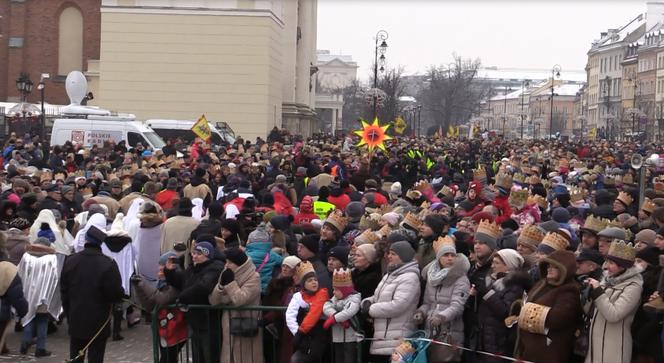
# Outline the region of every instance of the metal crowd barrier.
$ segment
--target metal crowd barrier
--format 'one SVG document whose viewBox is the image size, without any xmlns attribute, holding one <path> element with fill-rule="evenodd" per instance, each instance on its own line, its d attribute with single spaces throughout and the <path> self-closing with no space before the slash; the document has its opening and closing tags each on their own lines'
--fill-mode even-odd
<svg viewBox="0 0 664 363">
<path fill-rule="evenodd" d="M 170 306 L 156 308 L 152 313 L 152 321 L 151 325 L 153 345 L 153 363 L 220 363 L 222 349 L 232 349 L 235 337 L 229 333 L 230 342 L 222 342 L 222 314 L 226 311 L 243 311 L 256 312 L 255 316 L 260 317 L 259 329 L 262 333 L 262 340 L 263 356 L 261 360 L 257 362 L 252 358 L 242 360 L 236 356 L 234 361 L 245 363 L 279 362 L 281 350 L 285 348 L 281 334 L 290 334 L 285 326 L 285 306 L 248 306 L 236 307 L 219 305 L 215 306 L 205 305 L 168 305 Z M 175 319 L 177 313 L 175 309 L 183 312 L 187 327 L 186 340 L 171 346 L 159 335 L 159 327 L 168 324 L 168 319 Z M 329 353 L 322 362 L 334 362 L 333 354 L 334 350 L 330 339 Z M 362 362 L 362 342 L 357 342 L 357 362 Z M 267 313 L 278 319 L 269 321 L 264 319 Z M 250 350 L 254 351 L 253 339 L 249 338 L 252 345 Z M 167 313 L 161 309 L 168 309 L 172 313 Z"/>
</svg>

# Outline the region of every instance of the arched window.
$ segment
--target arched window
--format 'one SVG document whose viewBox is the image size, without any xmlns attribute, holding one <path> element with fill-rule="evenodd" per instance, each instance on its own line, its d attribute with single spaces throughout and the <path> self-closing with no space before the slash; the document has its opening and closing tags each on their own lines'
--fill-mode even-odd
<svg viewBox="0 0 664 363">
<path fill-rule="evenodd" d="M 74 7 L 68 7 L 61 12 L 59 19 L 58 57 L 58 75 L 65 75 L 74 70 L 78 70 L 82 71 L 83 61 L 83 18 L 80 10 Z"/>
</svg>

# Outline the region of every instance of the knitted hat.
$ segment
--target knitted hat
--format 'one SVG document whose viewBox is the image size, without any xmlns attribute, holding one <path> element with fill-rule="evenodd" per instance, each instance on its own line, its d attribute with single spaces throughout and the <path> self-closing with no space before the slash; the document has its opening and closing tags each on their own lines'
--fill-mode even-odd
<svg viewBox="0 0 664 363">
<path fill-rule="evenodd" d="M 375 262 L 376 262 L 377 257 L 377 253 L 375 248 L 373 244 L 364 244 L 357 246 L 357 252 L 361 253 L 367 261 L 371 264 Z"/>
<path fill-rule="evenodd" d="M 648 229 L 643 229 L 635 235 L 635 237 L 634 241 L 637 242 L 639 241 L 644 243 L 648 245 L 649 246 L 653 246 L 657 234 L 654 230 Z"/>
<path fill-rule="evenodd" d="M 500 258 L 505 264 L 510 271 L 514 271 L 519 269 L 523 266 L 524 261 L 523 257 L 516 251 L 512 249 L 503 249 L 496 252 Z"/>
<path fill-rule="evenodd" d="M 568 223 L 571 217 L 569 212 L 566 208 L 560 207 L 558 207 L 553 210 L 552 215 L 552 219 L 557 222 L 560 223 Z"/>
<path fill-rule="evenodd" d="M 293 217 L 290 215 L 277 215 L 272 218 L 269 223 L 276 229 L 278 230 L 285 231 L 289 229 L 292 221 L 293 221 Z"/>
<path fill-rule="evenodd" d="M 167 184 L 166 188 L 170 190 L 176 190 L 178 187 L 178 180 L 175 178 L 169 178 Z"/>
<path fill-rule="evenodd" d="M 601 267 L 604 262 L 604 258 L 598 250 L 587 248 L 588 249 L 583 249 L 579 255 L 577 256 L 576 261 L 580 262 L 583 261 L 590 261 L 596 263 L 599 267 L 600 265 Z"/>
<path fill-rule="evenodd" d="M 9 227 L 21 230 L 24 230 L 31 227 L 31 223 L 26 219 L 21 217 L 16 217 L 18 218 L 15 218 L 9 223 Z"/>
<path fill-rule="evenodd" d="M 399 196 L 402 194 L 402 186 L 400 182 L 394 182 L 390 187 L 390 189 L 389 194 L 393 194 Z"/>
<path fill-rule="evenodd" d="M 49 246 L 53 243 L 48 238 L 42 237 L 38 237 L 34 243 L 46 246 Z"/>
<path fill-rule="evenodd" d="M 107 234 L 103 231 L 94 226 L 90 226 L 86 233 L 85 238 L 87 243 L 93 244 L 96 245 L 101 245 L 105 239 Z"/>
<path fill-rule="evenodd" d="M 319 250 L 319 244 L 320 236 L 316 234 L 310 234 L 302 237 L 299 242 L 301 244 L 308 250 L 312 253 L 314 254 L 318 254 Z"/>
<path fill-rule="evenodd" d="M 398 225 L 400 219 L 400 215 L 396 213 L 392 212 L 389 212 L 384 214 L 381 218 L 386 221 L 389 225 L 393 227 Z"/>
<path fill-rule="evenodd" d="M 348 218 L 349 221 L 354 223 L 359 222 L 359 221 L 364 214 L 365 212 L 365 207 L 363 203 L 361 202 L 349 202 L 345 209 L 345 213 Z"/>
<path fill-rule="evenodd" d="M 350 250 L 350 248 L 346 246 L 336 246 L 331 249 L 330 250 L 328 254 L 328 258 L 333 257 L 331 258 L 335 258 L 341 262 L 343 266 L 347 266 L 348 262 L 348 257 Z"/>
<path fill-rule="evenodd" d="M 407 263 L 412 261 L 415 255 L 415 251 L 409 243 L 405 241 L 399 241 L 394 243 L 390 245 L 390 250 L 397 254 L 403 263 Z"/>
<path fill-rule="evenodd" d="M 636 255 L 636 252 L 631 243 L 625 243 L 625 241 L 621 240 L 614 239 L 610 246 L 606 259 L 612 261 L 621 267 L 627 269 L 633 266 Z"/>
<path fill-rule="evenodd" d="M 253 243 L 256 242 L 268 242 L 272 241 L 270 236 L 264 228 L 256 228 L 255 230 L 250 233 L 247 240 L 247 244 Z"/>
<path fill-rule="evenodd" d="M 543 222 L 539 224 L 540 228 L 547 232 L 552 232 L 557 231 L 560 227 L 559 223 L 553 220 L 548 220 L 550 221 Z"/>
<path fill-rule="evenodd" d="M 444 226 L 445 228 L 446 223 L 444 219 L 441 215 L 433 214 L 428 214 L 424 219 L 424 224 L 430 227 L 435 235 L 440 236 L 443 232 Z"/>
<path fill-rule="evenodd" d="M 247 255 L 239 248 L 235 247 L 234 248 L 230 248 L 225 250 L 224 253 L 226 257 L 227 261 L 233 262 L 235 265 L 240 266 L 244 264 L 247 260 L 248 259 Z"/>
<path fill-rule="evenodd" d="M 165 265 L 167 260 L 172 257 L 177 257 L 177 255 L 176 253 L 172 251 L 169 251 L 160 256 L 159 261 L 158 260 L 159 265 Z"/>
<path fill-rule="evenodd" d="M 312 197 L 307 195 L 308 196 L 304 196 L 300 204 L 299 212 L 302 213 L 311 213 L 313 209 L 313 201 Z"/>
<path fill-rule="evenodd" d="M 221 228 L 225 229 L 231 232 L 231 234 L 235 235 L 239 233 L 241 228 L 239 223 L 237 220 L 233 219 L 226 219 L 221 221 Z"/>
<path fill-rule="evenodd" d="M 48 226 L 48 224 L 46 224 L 47 229 L 43 227 L 38 231 L 37 236 L 39 238 L 45 238 L 49 240 L 51 242 L 55 242 L 56 238 L 54 232 Z"/>
<path fill-rule="evenodd" d="M 196 251 L 204 255 L 209 258 L 212 258 L 214 253 L 214 248 L 211 243 L 206 241 L 201 241 L 203 242 L 197 242 L 194 251 Z"/>
<path fill-rule="evenodd" d="M 659 263 L 659 257 L 661 253 L 658 247 L 652 246 L 651 246 L 636 252 L 636 257 L 646 262 L 652 266 L 657 266 Z"/>
<path fill-rule="evenodd" d="M 455 241 L 452 237 L 448 236 L 440 237 L 433 243 L 433 248 L 436 254 L 436 258 L 440 258 L 446 254 L 457 254 L 456 248 Z"/>
<path fill-rule="evenodd" d="M 296 256 L 288 256 L 282 261 L 282 265 L 285 265 L 293 269 L 301 262 L 301 259 Z"/>
</svg>

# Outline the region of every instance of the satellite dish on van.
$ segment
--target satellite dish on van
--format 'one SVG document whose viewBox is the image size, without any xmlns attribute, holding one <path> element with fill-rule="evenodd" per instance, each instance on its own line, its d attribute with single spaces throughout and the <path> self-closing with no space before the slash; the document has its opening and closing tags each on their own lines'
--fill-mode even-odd
<svg viewBox="0 0 664 363">
<path fill-rule="evenodd" d="M 86 77 L 79 71 L 72 71 L 67 75 L 66 82 L 66 90 L 67 94 L 70 99 L 70 105 L 80 105 L 82 101 L 86 96 L 88 87 Z"/>
</svg>

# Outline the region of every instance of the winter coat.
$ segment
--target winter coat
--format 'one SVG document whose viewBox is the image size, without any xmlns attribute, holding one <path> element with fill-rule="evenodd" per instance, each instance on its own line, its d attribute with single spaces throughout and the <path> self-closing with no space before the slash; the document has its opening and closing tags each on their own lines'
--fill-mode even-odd
<svg viewBox="0 0 664 363">
<path fill-rule="evenodd" d="M 529 274 L 525 271 L 514 271 L 508 273 L 498 279 L 492 284 L 491 289 L 482 296 L 483 303 L 479 306 L 478 315 L 478 319 L 480 323 L 479 332 L 479 339 L 473 348 L 488 352 L 511 356 L 513 352 L 516 339 L 516 328 L 510 330 L 505 324 L 505 319 L 510 315 L 512 304 L 523 297 L 523 293 L 531 287 L 532 283 Z M 481 361 L 496 361 L 483 356 Z"/>
<path fill-rule="evenodd" d="M 164 222 L 161 235 L 160 248 L 160 253 L 163 254 L 173 249 L 173 245 L 177 242 L 182 242 L 187 243 L 189 240 L 192 233 L 201 222 L 192 217 L 184 216 L 173 216 Z M 207 241 L 211 243 L 215 241 Z"/>
<path fill-rule="evenodd" d="M 74 338 L 85 339 L 92 338 L 109 317 L 112 304 L 120 302 L 124 295 L 121 280 L 120 273 L 116 264 L 113 260 L 102 253 L 100 247 L 92 244 L 86 244 L 84 250 L 69 256 L 65 260 L 61 273 L 60 288 L 63 308 L 69 324 L 69 335 Z M 101 339 L 106 339 L 110 331 L 110 325 L 106 324 L 100 335 Z"/>
<path fill-rule="evenodd" d="M 223 268 L 223 264 L 219 261 L 215 260 L 208 260 L 197 265 L 192 264 L 184 271 L 175 269 L 171 270 L 165 269 L 164 273 L 167 283 L 180 291 L 178 298 L 179 302 L 183 304 L 210 305 L 208 297 L 216 285 L 221 272 Z"/>
<path fill-rule="evenodd" d="M 465 303 L 468 298 L 468 293 L 470 289 L 470 283 L 466 275 L 470 267 L 470 263 L 464 255 L 458 254 L 454 262 L 446 276 L 438 283 L 428 280 L 424 292 L 423 304 L 417 309 L 422 312 L 426 318 L 425 331 L 431 331 L 430 321 L 434 316 L 441 316 L 445 319 L 441 329 L 441 333 L 447 333 L 453 342 L 463 346 L 464 338 L 464 327 L 462 317 Z M 431 264 L 436 264 L 440 262 L 432 260 Z M 427 271 L 432 267 L 429 264 Z"/>
<path fill-rule="evenodd" d="M 631 267 L 618 276 L 604 277 L 599 287 L 591 291 L 590 295 L 593 300 L 584 307 L 587 312 L 593 303 L 595 307 L 591 322 L 589 338 L 589 347 L 585 362 L 590 363 L 600 362 L 605 363 L 611 363 L 615 362 L 630 363 L 632 356 L 632 346 L 631 325 L 637 310 L 640 305 L 643 280 L 638 268 Z"/>
<path fill-rule="evenodd" d="M 376 289 L 374 295 L 366 299 L 371 302 L 369 315 L 374 321 L 374 338 L 379 339 L 372 342 L 370 350 L 371 354 L 380 355 L 390 355 L 399 344 L 403 338 L 408 336 L 413 332 L 415 327 L 412 320 L 420 295 L 420 284 L 418 263 L 412 260 L 384 276 Z"/>
<path fill-rule="evenodd" d="M 351 272 L 354 288 L 361 294 L 362 300 L 373 295 L 383 276 L 380 263 L 373 263 L 364 270 L 361 270 L 356 268 Z"/>
<path fill-rule="evenodd" d="M 26 315 L 28 311 L 28 303 L 25 298 L 23 292 L 23 285 L 16 266 L 12 263 L 8 261 L 0 261 L 0 322 L 11 320 L 11 308 L 13 307 L 19 317 L 22 317 Z"/>
<path fill-rule="evenodd" d="M 265 291 L 269 283 L 273 276 L 275 269 L 280 267 L 284 258 L 272 250 L 272 242 L 253 242 L 246 245 L 246 255 L 252 260 L 256 270 L 262 265 L 263 266 L 259 272 L 261 283 L 261 291 Z M 264 265 L 262 264 L 267 254 L 268 258 Z"/>
<path fill-rule="evenodd" d="M 175 302 L 179 294 L 179 290 L 167 284 L 155 285 L 153 282 L 142 279 L 140 281 L 133 283 L 135 295 L 140 306 L 146 311 L 151 312 L 155 307 L 168 305 Z"/>
<path fill-rule="evenodd" d="M 142 217 L 142 221 L 136 233 L 136 237 L 132 239 L 132 244 L 135 252 L 137 265 L 137 272 L 142 276 L 155 282 L 158 278 L 158 273 L 159 267 L 158 263 L 160 255 L 160 244 L 161 239 L 163 224 L 158 214 L 146 214 Z"/>
<path fill-rule="evenodd" d="M 324 314 L 328 319 L 331 315 L 335 317 L 336 324 L 333 324 L 332 329 L 332 343 L 340 343 L 357 342 L 358 340 L 357 334 L 352 325 L 345 329 L 340 323 L 347 321 L 350 323 L 350 320 L 360 311 L 361 294 L 356 292 L 342 299 L 338 299 L 334 296 L 324 304 Z"/>
<path fill-rule="evenodd" d="M 222 311 L 222 344 L 224 348 L 221 352 L 221 363 L 259 362 L 263 360 L 262 339 L 262 333 L 261 328 L 255 337 L 246 337 L 234 336 L 230 334 L 230 321 L 234 318 L 246 318 L 259 320 L 261 314 L 257 311 L 228 311 Z M 236 307 L 246 305 L 256 306 L 260 305 L 261 291 L 261 283 L 255 265 L 249 260 L 237 268 L 234 281 L 224 286 L 218 284 L 213 290 L 209 297 L 210 303 L 214 305 L 220 304 Z"/>
<path fill-rule="evenodd" d="M 436 259 L 436 255 L 433 249 L 433 241 L 439 237 L 437 236 L 433 236 L 426 239 L 421 239 L 418 246 L 417 251 L 415 258 L 418 261 L 420 270 L 422 270 L 430 263 Z"/>
<path fill-rule="evenodd" d="M 11 228 L 5 232 L 6 236 L 7 236 L 6 247 L 8 254 L 8 260 L 17 266 L 25 252 L 26 248 L 29 244 L 29 237 L 22 231 L 15 228 Z"/>
<path fill-rule="evenodd" d="M 634 344 L 633 351 L 633 355 L 643 354 L 661 358 L 661 354 L 662 349 L 659 345 L 662 328 L 656 313 L 651 312 L 647 312 L 641 307 L 637 311 L 632 324 L 631 330 Z M 646 270 L 641 272 L 643 279 L 643 290 L 641 296 L 641 303 L 647 302 L 652 293 L 657 291 L 657 286 L 662 268 L 659 266 L 648 266 Z"/>
<path fill-rule="evenodd" d="M 329 342 L 329 337 L 327 333 L 323 328 L 323 307 L 329 295 L 325 288 L 321 288 L 313 294 L 303 291 L 295 293 L 289 303 L 285 316 L 287 326 L 294 338 L 298 333 L 301 337 L 299 344 L 294 344 L 294 349 L 307 354 L 312 362 L 320 360 L 327 349 Z"/>
<path fill-rule="evenodd" d="M 519 327 L 516 349 L 516 357 L 526 360 L 541 363 L 557 363 L 570 361 L 575 339 L 575 332 L 580 325 L 582 309 L 581 308 L 579 287 L 574 278 L 576 267 L 575 255 L 569 251 L 556 251 L 540 261 L 540 275 L 544 276 L 528 293 L 527 301 L 546 306 L 551 308 L 546 316 L 545 327 L 549 331 L 546 335 L 531 333 Z M 561 276 L 555 281 L 549 281 L 545 278 L 549 264 L 558 267 Z"/>
<path fill-rule="evenodd" d="M 473 342 L 477 342 L 479 339 L 479 332 L 480 322 L 478 318 L 479 307 L 485 302 L 482 298 L 477 296 L 469 296 L 465 304 L 465 309 L 463 315 L 465 339 L 468 345 L 474 345 Z M 472 264 L 468 273 L 468 278 L 471 286 L 474 285 L 481 291 L 486 291 L 490 284 L 491 260 L 489 257 L 486 262 L 478 266 L 478 263 Z"/>
</svg>

